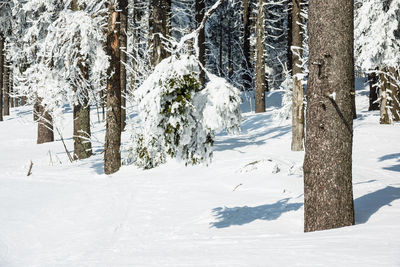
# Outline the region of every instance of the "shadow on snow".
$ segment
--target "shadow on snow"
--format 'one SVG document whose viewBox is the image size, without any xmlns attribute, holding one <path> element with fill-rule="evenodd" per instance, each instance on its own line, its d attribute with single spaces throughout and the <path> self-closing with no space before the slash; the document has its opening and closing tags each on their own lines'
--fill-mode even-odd
<svg viewBox="0 0 400 267">
<path fill-rule="evenodd" d="M 382 168 L 384 169 L 392 171 L 400 172 L 400 153 L 396 153 L 394 154 L 390 154 L 380 157 L 379 160 L 380 162 L 388 160 L 396 160 L 396 158 L 398 163 L 399 161 L 399 164 L 396 164 L 392 166 Z"/>
<path fill-rule="evenodd" d="M 283 213 L 299 210 L 303 205 L 303 203 L 288 203 L 291 198 L 286 198 L 275 202 L 277 203 L 263 205 L 254 207 L 248 207 L 248 206 L 228 208 L 229 207 L 219 207 L 212 210 L 213 214 L 217 221 L 210 223 L 210 227 L 221 228 L 226 228 L 235 225 L 242 225 L 250 223 L 256 220 L 265 220 L 270 221 L 278 219 Z M 385 188 L 365 195 L 354 200 L 356 224 L 363 224 L 367 222 L 371 216 L 377 212 L 382 207 L 388 205 L 395 200 L 400 199 L 400 188 L 399 188 L 389 186 Z"/>
<path fill-rule="evenodd" d="M 250 223 L 256 220 L 269 220 L 269 221 L 278 219 L 282 214 L 286 212 L 295 211 L 299 209 L 303 206 L 303 203 L 287 203 L 291 198 L 285 198 L 275 203 L 252 207 L 245 206 L 243 207 L 226 208 L 221 208 L 221 207 L 213 209 L 214 215 L 219 221 L 211 223 L 211 227 L 221 228 L 225 228 L 234 225 L 242 225 Z"/>
<path fill-rule="evenodd" d="M 358 198 L 354 201 L 355 217 L 356 224 L 363 224 L 367 222 L 373 214 L 377 212 L 381 207 L 388 205 L 390 206 L 390 203 L 395 200 L 400 199 L 400 188 L 398 188 L 389 186 L 379 190 L 365 195 Z"/>
</svg>

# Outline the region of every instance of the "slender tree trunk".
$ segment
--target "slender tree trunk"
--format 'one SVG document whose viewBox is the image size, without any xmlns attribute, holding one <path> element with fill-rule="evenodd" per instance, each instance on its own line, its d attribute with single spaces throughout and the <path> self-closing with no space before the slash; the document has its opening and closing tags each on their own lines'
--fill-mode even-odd
<svg viewBox="0 0 400 267">
<path fill-rule="evenodd" d="M 352 107 L 353 119 L 357 119 L 356 101 L 356 98 L 355 85 L 352 89 L 351 95 L 352 97 Z M 354 85 L 354 82 L 353 83 Z"/>
<path fill-rule="evenodd" d="M 232 40 L 232 34 L 231 21 L 229 18 L 228 27 L 228 78 L 231 79 L 232 79 L 233 75 L 233 67 L 232 50 L 232 45 L 233 47 Z"/>
<path fill-rule="evenodd" d="M 44 107 L 40 104 L 38 104 L 38 115 L 37 113 L 38 119 L 38 129 L 37 144 L 41 144 L 54 141 L 54 134 L 53 129 L 52 118 L 50 114 L 46 111 Z M 39 102 L 40 103 L 40 99 Z"/>
<path fill-rule="evenodd" d="M 255 112 L 260 113 L 265 112 L 266 105 L 265 104 L 266 81 L 265 74 L 265 69 L 264 46 L 265 37 L 264 18 L 265 18 L 263 5 L 265 0 L 258 0 L 258 7 L 256 28 L 257 36 L 256 50 L 257 48 L 256 55 L 257 60 L 256 63 L 256 73 L 255 96 Z"/>
<path fill-rule="evenodd" d="M 21 96 L 20 103 L 21 106 L 25 106 L 27 102 L 27 97 L 25 96 Z"/>
<path fill-rule="evenodd" d="M 251 29 L 251 11 L 252 13 L 251 4 L 251 0 L 243 0 L 243 32 L 244 30 L 243 49 L 244 57 L 243 66 L 244 72 L 242 77 L 244 84 L 244 89 L 247 91 L 251 89 L 252 81 L 252 79 L 250 75 L 250 70 L 251 62 L 250 55 L 251 47 L 250 43 Z"/>
<path fill-rule="evenodd" d="M 107 72 L 109 78 L 107 85 L 106 133 L 105 140 L 104 163 L 104 168 L 105 174 L 111 174 L 116 172 L 120 169 L 121 163 L 121 155 L 120 151 L 121 139 L 121 93 L 120 68 L 120 46 L 119 42 L 120 30 L 120 18 L 118 10 L 118 7 L 114 6 L 114 1 L 110 0 L 109 5 L 109 12 L 107 40 L 107 53 L 110 57 L 110 66 Z"/>
<path fill-rule="evenodd" d="M 126 69 L 127 59 L 127 42 L 128 20 L 128 10 L 127 1 L 120 1 L 120 7 L 121 13 L 120 11 L 121 29 L 120 39 L 121 53 L 121 71 L 120 75 L 121 85 L 121 130 L 124 131 L 126 124 L 126 107 L 127 85 L 127 73 Z"/>
<path fill-rule="evenodd" d="M 223 18 L 220 18 L 219 25 L 219 76 L 223 76 L 223 29 L 222 22 Z"/>
<path fill-rule="evenodd" d="M 309 25 L 310 71 L 307 92 L 307 119 L 306 142 L 304 169 L 304 219 L 306 232 L 342 227 L 354 224 L 354 215 L 352 185 L 352 144 L 353 130 L 352 91 L 354 87 L 353 14 L 354 1 L 350 0 L 337 0 L 323 1 L 311 0 L 309 6 Z"/>
<path fill-rule="evenodd" d="M 73 127 L 74 152 L 73 160 L 84 159 L 89 158 L 92 154 L 92 146 L 90 138 L 91 137 L 90 116 L 89 94 L 86 88 L 81 88 L 79 97 L 77 95 L 78 101 L 74 104 L 73 113 L 73 118 L 74 122 Z M 87 68 L 82 60 L 79 60 L 78 67 L 80 71 L 82 76 L 87 80 L 89 76 Z M 71 3 L 71 9 L 74 11 L 78 11 L 81 9 L 78 4 L 78 0 L 73 0 Z M 78 91 L 76 87 L 74 90 L 76 94 Z"/>
<path fill-rule="evenodd" d="M 6 54 L 5 47 L 4 50 L 4 56 L 3 61 L 4 65 L 3 70 L 3 79 L 4 97 L 4 116 L 9 116 L 10 114 L 10 96 L 9 77 L 9 69 Z"/>
<path fill-rule="evenodd" d="M 369 111 L 375 110 L 379 110 L 379 103 L 377 102 L 378 98 L 379 87 L 377 86 L 378 80 L 378 76 L 375 74 L 377 73 L 372 73 L 368 75 L 369 87 L 370 87 L 369 104 Z"/>
<path fill-rule="evenodd" d="M 390 124 L 392 120 L 391 121 L 390 110 L 390 101 L 389 103 L 390 96 L 388 90 L 390 87 L 390 83 L 388 78 L 386 74 L 388 72 L 387 68 L 383 68 L 379 76 L 380 84 L 380 124 Z"/>
<path fill-rule="evenodd" d="M 13 75 L 12 68 L 9 67 L 9 83 L 10 99 L 10 108 L 12 108 L 16 107 L 17 98 L 14 97 L 14 93 L 13 80 Z"/>
<path fill-rule="evenodd" d="M 4 41 L 2 34 L 0 32 L 0 121 L 3 121 L 3 83 L 3 77 L 4 63 L 3 59 Z"/>
<path fill-rule="evenodd" d="M 292 71 L 293 61 L 293 54 L 291 50 L 291 46 L 293 46 L 293 37 L 294 33 L 292 32 L 293 28 L 293 17 L 297 18 L 297 12 L 295 13 L 294 9 L 293 11 L 294 2 L 298 2 L 301 3 L 301 1 L 291 0 L 292 5 L 289 4 L 287 16 L 288 25 L 287 38 L 287 65 L 288 71 Z M 301 6 L 297 7 L 295 7 L 301 9 Z M 292 8 L 290 11 L 290 5 Z M 297 21 L 301 21 L 301 17 L 300 19 Z"/>
<path fill-rule="evenodd" d="M 151 52 L 151 63 L 153 67 L 154 67 L 164 59 L 170 56 L 170 54 L 165 48 L 161 35 L 165 38 L 168 38 L 170 33 L 170 22 L 171 4 L 171 0 L 150 0 L 153 11 L 150 17 L 150 31 L 152 51 Z"/>
<path fill-rule="evenodd" d="M 302 83 L 299 76 L 302 72 L 301 63 L 302 49 L 301 22 L 301 14 L 300 16 L 302 0 L 292 0 L 292 24 L 291 28 L 292 38 L 292 48 L 295 53 L 292 54 L 292 64 L 293 82 L 292 115 L 292 140 L 291 147 L 292 151 L 299 151 L 303 150 L 304 130 L 304 91 Z"/>
<path fill-rule="evenodd" d="M 205 52 L 206 53 L 205 35 L 205 31 L 204 27 L 200 30 L 198 38 L 198 45 L 199 53 L 198 57 L 201 64 L 202 64 L 204 68 L 206 64 Z M 205 13 L 205 8 L 206 8 L 205 4 L 205 0 L 196 0 L 196 7 L 195 5 L 196 12 L 195 16 L 196 24 L 196 28 L 200 25 Z M 205 71 L 201 68 L 200 77 L 200 82 L 203 86 L 205 85 L 206 77 Z"/>
</svg>

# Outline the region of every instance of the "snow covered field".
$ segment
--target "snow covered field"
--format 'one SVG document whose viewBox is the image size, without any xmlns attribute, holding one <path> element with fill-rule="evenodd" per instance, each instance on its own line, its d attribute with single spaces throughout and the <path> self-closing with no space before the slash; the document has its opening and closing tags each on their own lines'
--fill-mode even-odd
<svg viewBox="0 0 400 267">
<path fill-rule="evenodd" d="M 111 176 L 104 175 L 101 150 L 104 137 L 103 126 L 97 122 L 97 115 L 93 113 L 95 157 L 70 164 L 60 141 L 36 146 L 36 129 L 29 107 L 13 109 L 12 115 L 0 124 L 0 267 L 107 266 L 400 266 L 400 125 L 379 125 L 379 112 L 368 112 L 368 90 L 357 90 L 358 118 L 355 122 L 354 132 L 353 173 L 355 208 L 357 225 L 346 228 L 303 234 L 303 180 L 301 168 L 304 154 L 290 151 L 291 128 L 289 122 L 272 121 L 272 111 L 259 115 L 244 113 L 243 133 L 239 136 L 221 136 L 217 138 L 213 163 L 209 166 L 184 167 L 181 163 L 173 161 L 156 169 L 144 171 L 132 166 L 123 166 L 120 172 Z M 72 150 L 72 114 L 67 114 L 66 136 L 68 148 Z M 34 163 L 31 177 L 26 177 L 31 159 Z"/>
</svg>

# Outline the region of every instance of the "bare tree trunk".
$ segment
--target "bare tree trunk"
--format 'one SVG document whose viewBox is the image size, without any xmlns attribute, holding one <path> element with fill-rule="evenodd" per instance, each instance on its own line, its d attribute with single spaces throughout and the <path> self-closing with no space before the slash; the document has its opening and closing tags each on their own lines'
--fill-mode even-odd
<svg viewBox="0 0 400 267">
<path fill-rule="evenodd" d="M 12 68 L 9 67 L 9 83 L 10 99 L 10 108 L 13 108 L 17 106 L 16 101 L 17 103 L 17 98 L 14 97 L 14 93 L 13 80 L 13 75 Z"/>
<path fill-rule="evenodd" d="M 27 102 L 27 97 L 25 96 L 21 96 L 20 103 L 21 106 L 25 106 Z"/>
<path fill-rule="evenodd" d="M 258 0 L 258 7 L 256 27 L 257 37 L 256 50 L 257 48 L 256 55 L 257 59 L 256 64 L 256 73 L 255 96 L 255 112 L 260 113 L 265 112 L 266 105 L 265 104 L 266 81 L 265 74 L 265 65 L 264 50 L 265 32 L 264 19 L 265 17 L 263 3 L 264 5 L 264 0 Z"/>
<path fill-rule="evenodd" d="M 232 50 L 232 45 L 233 47 L 232 40 L 232 25 L 231 27 L 232 22 L 231 18 L 231 14 L 232 13 L 228 12 L 228 33 L 227 31 L 228 37 L 228 48 L 227 46 L 228 52 L 228 78 L 231 79 L 232 79 L 233 75 L 233 67 Z"/>
<path fill-rule="evenodd" d="M 292 48 L 294 52 L 292 55 L 292 63 L 293 85 L 292 108 L 292 136 L 291 151 L 299 151 L 303 150 L 304 130 L 304 91 L 303 87 L 302 82 L 298 76 L 302 73 L 301 62 L 302 50 L 301 21 L 301 8 L 302 0 L 292 0 L 292 17 L 291 19 L 292 23 L 291 28 L 292 38 Z"/>
<path fill-rule="evenodd" d="M 353 128 L 352 91 L 354 87 L 353 12 L 354 2 L 350 0 L 331 0 L 329 1 L 310 1 L 309 8 L 309 28 L 310 68 L 309 81 L 307 91 L 307 118 L 306 143 L 304 167 L 304 230 L 307 232 L 342 227 L 354 224 L 354 214 L 352 184 L 352 146 Z"/>
<path fill-rule="evenodd" d="M 151 14 L 149 22 L 150 22 L 150 35 L 152 48 L 151 55 L 151 61 L 153 68 L 164 59 L 170 56 L 170 54 L 165 48 L 161 35 L 165 38 L 168 38 L 170 33 L 170 22 L 171 4 L 171 0 L 150 0 L 153 11 Z"/>
<path fill-rule="evenodd" d="M 251 14 L 252 10 L 251 5 L 251 0 L 243 0 L 243 29 L 244 33 L 243 46 L 244 60 L 243 64 L 243 68 L 245 71 L 243 74 L 242 78 L 244 83 L 244 89 L 247 91 L 251 89 L 252 81 L 252 79 L 249 72 L 250 70 L 251 62 L 250 55 L 251 47 L 250 43 L 251 29 Z"/>
<path fill-rule="evenodd" d="M 38 119 L 38 129 L 37 144 L 41 144 L 54 141 L 54 134 L 53 129 L 52 118 L 51 116 L 45 109 L 41 104 L 38 104 L 38 115 L 37 113 Z"/>
<path fill-rule="evenodd" d="M 90 138 L 91 137 L 90 116 L 89 93 L 85 87 L 80 90 L 81 95 L 77 96 L 79 100 L 78 102 L 74 104 L 73 113 L 73 121 L 74 119 L 73 128 L 74 152 L 73 160 L 84 159 L 89 158 L 92 154 L 92 146 Z M 88 79 L 88 72 L 87 68 L 82 60 L 79 60 L 78 67 L 83 78 Z M 78 4 L 78 0 L 73 0 L 71 3 L 71 9 L 74 11 L 78 11 L 81 9 Z M 74 88 L 75 94 L 78 90 Z"/>
<path fill-rule="evenodd" d="M 384 68 L 379 75 L 380 85 L 380 124 L 390 124 L 391 122 L 390 109 L 390 100 L 389 102 L 390 97 L 390 93 L 388 92 L 390 89 L 390 82 L 386 74 L 389 70 L 386 68 Z"/>
<path fill-rule="evenodd" d="M 74 117 L 74 131 L 73 135 L 74 143 L 74 159 L 84 159 L 89 158 L 92 154 L 92 145 L 90 139 L 91 135 L 90 120 L 90 107 L 88 103 L 88 99 L 86 97 L 82 103 L 78 103 L 74 105 L 74 109 L 73 113 Z"/>
<path fill-rule="evenodd" d="M 222 22 L 223 18 L 220 18 L 219 25 L 219 76 L 223 77 L 223 33 Z"/>
<path fill-rule="evenodd" d="M 400 121 L 400 101 L 399 103 L 400 97 L 400 89 L 398 84 L 399 78 L 399 74 L 397 70 L 393 67 L 389 67 L 390 83 L 390 96 L 391 100 L 390 102 L 392 117 L 393 121 Z"/>
<path fill-rule="evenodd" d="M 372 73 L 368 75 L 369 87 L 370 87 L 369 104 L 369 111 L 374 110 L 379 110 L 379 103 L 377 102 L 378 98 L 379 87 L 377 86 L 378 80 L 379 82 L 378 77 L 376 74 L 377 73 Z"/>
<path fill-rule="evenodd" d="M 206 62 L 205 61 L 206 46 L 205 45 L 205 31 L 204 27 L 200 30 L 198 38 L 199 54 L 200 55 L 198 55 L 200 63 L 205 67 Z M 196 23 L 196 27 L 200 26 L 201 23 L 205 13 L 205 8 L 206 8 L 205 4 L 205 0 L 196 0 L 196 7 L 195 5 L 196 12 L 195 17 Z M 206 79 L 206 75 L 203 69 L 201 69 L 200 76 L 200 82 L 204 87 Z"/>
<path fill-rule="evenodd" d="M 4 98 L 4 116 L 9 116 L 10 114 L 10 96 L 9 77 L 9 69 L 6 55 L 6 51 L 4 47 L 4 53 L 3 64 L 4 62 L 3 69 L 3 78 Z"/>
<path fill-rule="evenodd" d="M 120 11 L 121 29 L 120 41 L 121 51 L 121 71 L 120 75 L 121 85 L 121 130 L 124 131 L 126 124 L 126 107 L 127 85 L 127 73 L 126 69 L 127 59 L 127 42 L 128 20 L 128 10 L 127 1 L 120 1 L 120 7 L 121 13 Z"/>
<path fill-rule="evenodd" d="M 294 45 L 293 42 L 292 36 L 294 35 L 293 30 L 293 17 L 297 17 L 297 12 L 295 13 L 294 9 L 293 11 L 294 2 L 298 2 L 301 3 L 301 1 L 291 0 L 292 4 L 293 5 L 289 5 L 287 12 L 288 29 L 287 34 L 287 67 L 289 72 L 292 71 L 293 61 L 293 54 L 290 48 Z M 292 7 L 291 11 L 289 6 L 293 6 Z M 301 9 L 301 6 L 297 7 L 295 7 Z M 298 20 L 301 21 L 301 19 Z"/>
<path fill-rule="evenodd" d="M 109 78 L 107 86 L 106 132 L 105 140 L 104 161 L 104 168 L 105 174 L 111 174 L 116 172 L 120 169 L 121 163 L 121 155 L 120 151 L 121 139 L 121 102 L 120 59 L 120 46 L 119 42 L 120 30 L 120 15 L 118 11 L 118 7 L 114 6 L 114 1 L 110 0 L 109 5 L 109 12 L 107 40 L 107 53 L 110 57 L 110 65 L 107 73 Z"/>
<path fill-rule="evenodd" d="M 3 121 L 3 83 L 3 79 L 4 61 L 3 55 L 4 45 L 4 40 L 2 35 L 0 32 L 0 121 Z"/>
</svg>

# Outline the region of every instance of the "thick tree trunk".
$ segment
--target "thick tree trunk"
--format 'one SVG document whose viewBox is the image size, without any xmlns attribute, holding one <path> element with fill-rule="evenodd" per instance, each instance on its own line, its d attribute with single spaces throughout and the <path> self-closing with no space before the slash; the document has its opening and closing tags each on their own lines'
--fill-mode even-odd
<svg viewBox="0 0 400 267">
<path fill-rule="evenodd" d="M 6 59 L 6 51 L 4 51 L 4 55 L 3 62 L 4 63 L 3 68 L 3 87 L 4 93 L 3 91 L 4 97 L 4 110 L 3 115 L 5 116 L 9 116 L 10 114 L 10 96 L 9 77 L 9 70 L 8 63 Z"/>
<path fill-rule="evenodd" d="M 400 121 L 400 105 L 399 101 L 400 97 L 400 91 L 397 83 L 399 75 L 396 69 L 392 67 L 388 67 L 383 69 L 379 76 L 380 82 L 380 124 L 390 124 L 394 121 Z"/>
<path fill-rule="evenodd" d="M 121 95 L 120 66 L 120 46 L 119 42 L 120 30 L 120 21 L 118 9 L 114 5 L 114 1 L 110 0 L 109 7 L 109 12 L 107 40 L 107 53 L 110 57 L 110 66 L 107 72 L 109 78 L 107 85 L 107 97 L 106 120 L 106 131 L 104 157 L 104 168 L 105 174 L 111 174 L 116 172 L 120 169 L 121 163 L 121 155 L 120 151 L 121 139 Z"/>
<path fill-rule="evenodd" d="M 400 89 L 398 85 L 399 78 L 399 74 L 397 70 L 392 67 L 388 67 L 390 78 L 389 77 L 390 82 L 390 96 L 391 100 L 390 102 L 392 117 L 393 121 L 400 121 L 400 101 L 399 103 L 400 97 Z"/>
<path fill-rule="evenodd" d="M 337 0 L 323 1 L 311 0 L 309 7 L 309 25 L 310 68 L 309 81 L 307 91 L 307 121 L 305 159 L 304 164 L 304 219 L 306 232 L 342 227 L 354 224 L 354 215 L 352 185 L 352 144 L 353 130 L 352 91 L 354 87 L 353 30 L 353 0 Z"/>
<path fill-rule="evenodd" d="M 205 52 L 206 53 L 205 35 L 205 31 L 204 27 L 200 30 L 198 38 L 198 45 L 199 53 L 198 57 L 201 64 L 202 64 L 204 68 L 206 64 Z M 204 16 L 206 7 L 205 4 L 205 0 L 196 0 L 196 7 L 195 5 L 196 12 L 195 16 L 196 24 L 196 28 L 199 27 Z M 206 77 L 205 71 L 201 67 L 200 78 L 200 82 L 203 86 L 205 85 Z"/>
<path fill-rule="evenodd" d="M 379 104 L 377 100 L 378 100 L 379 87 L 377 85 L 378 81 L 378 77 L 375 72 L 370 74 L 368 74 L 368 78 L 370 90 L 369 99 L 369 111 L 375 110 L 379 110 Z"/>
<path fill-rule="evenodd" d="M 37 113 L 38 119 L 38 129 L 37 144 L 41 144 L 54 141 L 54 134 L 53 129 L 52 118 L 51 116 L 45 109 L 41 104 L 38 104 L 38 115 Z"/>
<path fill-rule="evenodd" d="M 2 34 L 0 32 L 0 121 L 3 121 L 3 83 L 3 77 L 4 63 L 3 59 L 4 41 Z"/>
<path fill-rule="evenodd" d="M 150 0 L 153 11 L 151 14 L 149 22 L 150 22 L 150 34 L 152 50 L 151 52 L 150 59 L 152 66 L 154 67 L 164 59 L 170 56 L 170 53 L 165 49 L 161 35 L 165 38 L 168 38 L 170 33 L 170 22 L 171 4 L 171 0 Z"/>
<path fill-rule="evenodd" d="M 265 112 L 266 105 L 265 104 L 266 80 L 265 73 L 265 69 L 264 46 L 265 35 L 264 20 L 264 9 L 263 5 L 265 0 L 258 0 L 258 8 L 256 28 L 257 35 L 256 48 L 256 59 L 257 57 L 256 66 L 256 73 L 255 96 L 255 112 L 260 113 Z"/>
<path fill-rule="evenodd" d="M 292 36 L 292 49 L 296 52 L 292 54 L 293 90 L 292 107 L 292 140 L 291 147 L 292 151 L 299 151 L 303 150 L 304 130 L 304 91 L 302 83 L 298 75 L 302 74 L 301 61 L 302 49 L 301 22 L 301 14 L 300 16 L 302 0 L 292 0 L 292 24 L 291 28 Z"/>
<path fill-rule="evenodd" d="M 243 85 L 245 90 L 247 91 L 251 89 L 252 83 L 252 79 L 250 75 L 250 71 L 251 61 L 250 57 L 251 47 L 250 43 L 251 29 L 251 15 L 252 9 L 251 0 L 243 0 L 243 30 L 244 32 L 243 37 L 244 35 L 243 44 L 243 51 L 244 57 L 243 66 L 244 72 L 242 78 L 244 83 Z"/>
<path fill-rule="evenodd" d="M 121 54 L 121 71 L 120 75 L 121 85 L 121 130 L 124 131 L 126 124 L 126 107 L 127 85 L 127 70 L 126 72 L 127 56 L 126 52 L 127 50 L 127 42 L 128 20 L 128 10 L 127 1 L 120 1 L 120 6 L 121 14 L 120 12 L 121 28 L 120 40 Z M 122 5 L 127 4 L 124 6 Z"/>
</svg>

